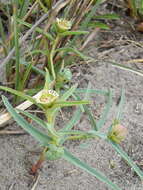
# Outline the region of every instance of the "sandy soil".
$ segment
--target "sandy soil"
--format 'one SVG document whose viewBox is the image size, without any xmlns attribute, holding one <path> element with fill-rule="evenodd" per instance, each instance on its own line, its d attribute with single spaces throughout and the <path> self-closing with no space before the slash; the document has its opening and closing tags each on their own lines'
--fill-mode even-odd
<svg viewBox="0 0 143 190">
<path fill-rule="evenodd" d="M 88 54 L 95 58 L 95 60 L 101 60 L 88 64 L 80 64 L 75 68 L 73 66 L 74 76 L 74 80 L 79 82 L 79 87 L 86 87 L 89 80 L 92 84 L 92 87 L 98 89 L 105 89 L 112 88 L 115 94 L 114 97 L 114 103 L 109 116 L 109 119 L 105 126 L 104 131 L 110 125 L 115 116 L 116 104 L 120 95 L 121 89 L 124 85 L 126 92 L 126 101 L 124 109 L 124 116 L 122 122 L 128 129 L 128 135 L 126 139 L 122 144 L 123 148 L 139 166 L 143 169 L 143 137 L 143 93 L 142 89 L 143 81 L 143 77 L 128 71 L 124 71 L 117 68 L 108 63 L 108 60 L 120 63 L 133 59 L 141 58 L 143 50 L 142 45 L 143 41 L 141 40 L 142 34 L 133 33 L 130 28 L 126 28 L 125 21 L 119 24 L 117 20 L 112 26 L 111 30 L 102 32 L 98 34 L 87 49 Z M 32 152 L 35 151 L 40 152 L 37 148 L 37 142 L 27 134 L 23 135 L 7 136 L 5 135 L 0 137 L 0 190 L 31 190 L 35 181 L 34 177 L 28 174 L 31 164 L 35 162 L 38 158 L 38 154 Z M 101 140 L 93 140 L 89 142 L 87 147 L 83 148 L 76 141 L 67 146 L 75 155 L 94 167 L 99 169 L 107 175 L 112 181 L 120 186 L 122 190 L 142 190 L 143 186 L 139 178 L 114 150 L 106 143 Z M 105 184 L 99 181 L 94 177 L 77 168 L 64 160 L 60 160 L 51 162 L 48 161 L 44 163 L 43 168 L 39 171 L 38 182 L 35 190 L 104 190 L 108 190 Z M 105 100 L 103 97 L 95 96 L 94 102 L 96 115 L 100 115 Z M 89 124 L 86 117 L 80 121 L 78 128 L 87 128 Z M 127 64 L 135 69 L 142 69 L 141 63 L 134 64 Z M 7 126 L 7 127 L 15 130 L 20 128 L 15 124 Z M 114 167 L 113 169 L 111 166 L 111 162 Z"/>
</svg>

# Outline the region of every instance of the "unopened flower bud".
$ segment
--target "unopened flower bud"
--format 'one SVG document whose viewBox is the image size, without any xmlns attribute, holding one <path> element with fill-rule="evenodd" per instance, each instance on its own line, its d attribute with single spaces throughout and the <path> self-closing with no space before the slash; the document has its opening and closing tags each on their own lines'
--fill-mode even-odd
<svg viewBox="0 0 143 190">
<path fill-rule="evenodd" d="M 111 130 L 108 135 L 108 138 L 117 143 L 117 144 L 121 143 L 121 140 L 122 142 L 125 138 L 127 134 L 127 128 L 126 128 L 122 125 L 118 124 L 114 124 L 116 125 L 113 125 Z"/>
<path fill-rule="evenodd" d="M 70 30 L 72 25 L 71 21 L 65 20 L 67 19 L 61 19 L 57 18 L 56 21 L 56 27 L 58 32 L 60 33 Z"/>
<path fill-rule="evenodd" d="M 46 108 L 50 106 L 58 99 L 59 95 L 56 91 L 52 90 L 46 90 L 44 88 L 36 99 L 37 103 L 41 104 L 42 106 Z"/>
</svg>

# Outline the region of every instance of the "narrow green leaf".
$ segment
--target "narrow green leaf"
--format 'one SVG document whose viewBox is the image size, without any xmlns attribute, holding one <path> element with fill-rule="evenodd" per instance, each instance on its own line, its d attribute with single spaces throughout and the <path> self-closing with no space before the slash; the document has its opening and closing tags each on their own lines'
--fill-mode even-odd
<svg viewBox="0 0 143 190">
<path fill-rule="evenodd" d="M 97 123 L 95 119 L 91 110 L 85 105 L 83 106 L 86 114 L 88 115 L 92 128 L 96 131 L 98 130 L 97 125 Z"/>
<path fill-rule="evenodd" d="M 88 89 L 88 92 L 88 93 L 93 94 L 91 93 L 96 94 L 107 96 L 108 96 L 109 92 L 104 90 L 92 89 Z M 87 90 L 87 89 L 77 88 L 75 91 L 75 93 L 85 93 Z"/>
<path fill-rule="evenodd" d="M 44 32 L 44 30 L 38 27 L 36 27 L 35 30 L 40 33 L 42 34 L 50 40 L 53 41 L 54 39 L 50 33 Z M 33 25 L 28 23 L 29 22 L 25 22 L 21 19 L 17 19 L 17 20 L 20 24 L 24 25 L 29 28 L 32 28 Z"/>
<path fill-rule="evenodd" d="M 122 118 L 123 110 L 123 106 L 125 102 L 125 96 L 124 89 L 122 89 L 122 91 L 119 104 L 118 107 L 118 111 L 116 117 L 117 120 L 121 120 Z"/>
<path fill-rule="evenodd" d="M 127 154 L 127 153 L 122 150 L 120 146 L 120 145 L 117 144 L 110 140 L 107 141 L 112 145 L 112 146 L 120 155 L 123 159 L 127 161 L 127 162 L 134 170 L 141 179 L 142 181 L 143 179 L 143 173 L 140 169 L 132 160 Z"/>
<path fill-rule="evenodd" d="M 83 105 L 84 110 L 87 115 L 88 115 L 92 128 L 97 131 L 98 129 L 97 128 L 96 121 L 93 115 L 91 110 L 85 105 Z M 86 93 L 87 95 L 88 97 L 88 95 L 89 93 L 90 94 L 88 90 L 88 88 Z M 77 94 L 76 96 L 79 101 L 80 99 L 80 98 Z M 88 94 L 87 94 L 87 93 L 88 93 Z"/>
<path fill-rule="evenodd" d="M 69 121 L 67 125 L 66 123 L 66 126 L 61 129 L 60 132 L 65 131 L 67 131 L 73 128 L 73 126 L 74 126 L 80 121 L 82 114 L 81 109 L 77 109 L 74 114 L 70 121 Z M 67 136 L 66 136 L 62 138 L 60 142 L 61 146 L 65 141 Z"/>
<path fill-rule="evenodd" d="M 44 88 L 45 90 L 49 90 L 50 88 L 51 81 L 50 74 L 47 68 L 46 69 L 45 82 Z"/>
<path fill-rule="evenodd" d="M 96 10 L 98 7 L 101 2 L 102 4 L 102 0 L 96 0 L 95 5 L 94 5 L 86 16 L 84 20 L 83 18 L 83 22 L 81 23 L 80 30 L 86 30 L 86 29 L 88 25 L 88 22 L 89 24 L 91 20 L 95 14 Z M 73 45 L 76 41 L 78 37 L 79 36 L 75 36 L 72 41 L 72 43 Z"/>
<path fill-rule="evenodd" d="M 137 18 L 138 16 L 138 12 L 136 4 L 137 0 L 131 0 L 127 3 L 129 3 L 129 8 L 131 9 L 131 13 L 133 17 Z"/>
<path fill-rule="evenodd" d="M 114 190 L 121 190 L 118 186 L 114 184 L 105 176 L 99 171 L 98 170 L 91 167 L 87 164 L 82 161 L 69 152 L 68 150 L 64 149 L 64 154 L 63 158 L 68 161 L 75 165 L 76 166 L 82 169 L 90 174 L 94 176 L 101 181 L 107 184 L 107 186 Z"/>
<path fill-rule="evenodd" d="M 53 107 L 55 108 L 62 107 L 73 106 L 86 104 L 90 104 L 90 101 L 82 100 L 84 101 L 61 101 L 55 102 Z"/>
<path fill-rule="evenodd" d="M 67 31 L 59 34 L 61 35 L 59 36 L 63 36 L 74 35 L 80 35 L 89 34 L 89 32 L 87 31 Z"/>
<path fill-rule="evenodd" d="M 39 125 L 47 129 L 48 133 L 52 134 L 57 137 L 58 137 L 58 134 L 53 127 L 53 126 L 46 122 L 42 120 L 36 116 L 28 112 L 20 110 L 17 111 L 21 113 L 24 115 L 25 115 L 30 118 L 34 121 Z"/>
<path fill-rule="evenodd" d="M 88 24 L 88 27 L 94 27 L 95 29 L 95 27 L 103 29 L 110 29 L 110 27 L 108 25 L 101 22 L 93 22 L 95 23 L 92 22 Z"/>
<path fill-rule="evenodd" d="M 31 69 L 37 73 L 43 75 L 41 76 L 45 76 L 45 71 L 42 70 L 32 65 Z M 32 63 L 26 63 L 25 61 L 21 61 L 23 62 L 20 62 L 20 64 L 25 65 L 26 67 L 30 67 L 28 66 Z"/>
<path fill-rule="evenodd" d="M 49 55 L 49 50 L 45 50 L 35 49 L 29 53 L 31 53 L 31 55 L 36 54 L 41 54 L 47 56 L 48 53 Z"/>
<path fill-rule="evenodd" d="M 101 4 L 103 0 L 96 0 L 96 1 L 95 5 L 91 8 L 91 10 L 83 21 L 80 28 L 82 29 L 80 30 L 82 30 L 86 29 L 88 24 L 91 20 L 95 14 L 95 13 L 97 9 L 100 4 L 100 2 Z"/>
<path fill-rule="evenodd" d="M 111 14 L 106 14 L 95 16 L 93 17 L 96 19 L 119 19 L 121 17 L 118 15 L 113 13 Z"/>
<path fill-rule="evenodd" d="M 0 86 L 0 89 L 11 93 L 18 96 L 22 97 L 24 99 L 28 100 L 34 104 L 36 104 L 36 103 L 35 99 L 29 96 L 22 92 L 12 89 L 8 87 L 2 86 Z"/>
<path fill-rule="evenodd" d="M 109 92 L 108 101 L 102 114 L 101 118 L 100 118 L 98 122 L 97 120 L 97 128 L 100 129 L 101 129 L 101 128 L 105 123 L 106 122 L 109 111 L 112 105 L 112 97 L 113 95 L 111 89 Z"/>
<path fill-rule="evenodd" d="M 91 133 L 90 133 L 78 130 L 64 130 L 66 131 L 62 130 L 62 133 L 60 130 L 59 134 L 61 134 L 66 135 L 64 134 L 71 135 L 86 135 L 84 136 L 89 135 L 93 134 Z"/>
<path fill-rule="evenodd" d="M 30 0 L 28 0 L 24 1 L 26 0 L 22 1 L 22 2 L 19 13 L 19 18 L 23 18 L 26 14 L 27 13 L 30 2 Z"/>
<path fill-rule="evenodd" d="M 41 119 L 35 115 L 32 114 L 27 111 L 25 111 L 18 109 L 18 112 L 23 114 L 24 115 L 28 117 L 34 121 L 39 125 L 40 125 L 45 128 L 47 128 L 46 122 Z"/>
<path fill-rule="evenodd" d="M 76 85 L 74 85 L 62 95 L 61 96 L 60 100 L 63 101 L 67 99 L 73 94 L 77 87 L 77 83 Z"/>
<path fill-rule="evenodd" d="M 59 48 L 55 50 L 55 52 L 59 52 L 62 51 L 66 53 L 72 52 L 79 56 L 81 58 L 85 60 L 93 60 L 91 61 L 95 60 L 91 57 L 85 55 L 78 50 L 74 47 L 66 47 L 62 48 Z"/>
<path fill-rule="evenodd" d="M 60 132 L 65 131 L 71 130 L 73 127 L 74 126 L 80 121 L 82 114 L 83 110 L 83 106 L 80 110 L 80 108 L 75 111 L 73 116 L 66 126 L 61 129 Z M 91 85 L 89 82 L 87 89 L 84 91 L 85 93 L 84 99 L 88 99 L 90 94 L 89 91 L 90 93 L 89 89 L 91 86 L 89 85 Z M 63 137 L 60 143 L 63 144 L 65 141 L 67 136 L 65 134 L 65 137 Z M 75 94 L 72 94 L 73 98 L 74 96 L 73 95 Z M 75 95 L 76 101 L 77 99 Z"/>
<path fill-rule="evenodd" d="M 32 136 L 41 143 L 45 146 L 48 146 L 49 141 L 51 141 L 51 138 L 43 133 L 37 129 L 35 128 L 26 121 L 23 117 L 19 115 L 11 105 L 8 100 L 5 96 L 2 96 L 2 101 L 3 99 L 4 105 L 5 105 L 7 109 L 10 113 L 16 122 L 25 130 Z"/>
<path fill-rule="evenodd" d="M 26 69 L 26 70 L 23 75 L 23 78 L 21 82 L 21 86 L 20 88 L 22 91 L 25 87 L 27 82 L 28 82 L 28 78 L 30 74 L 32 67 L 32 63 L 30 63 Z"/>
<path fill-rule="evenodd" d="M 88 133 L 100 138 L 104 140 L 107 140 L 107 135 L 101 132 L 93 130 L 89 130 L 91 131 L 88 131 Z"/>
</svg>

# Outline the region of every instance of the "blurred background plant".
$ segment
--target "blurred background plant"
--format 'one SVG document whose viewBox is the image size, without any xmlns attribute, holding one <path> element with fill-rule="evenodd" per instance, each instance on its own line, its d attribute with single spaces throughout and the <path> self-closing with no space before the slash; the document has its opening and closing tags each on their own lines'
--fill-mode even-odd
<svg viewBox="0 0 143 190">
<path fill-rule="evenodd" d="M 65 159 L 88 172 L 107 184 L 112 189 L 120 189 L 101 173 L 97 170 L 92 168 L 77 158 L 68 151 L 63 144 L 66 140 L 79 140 L 98 137 L 108 142 L 133 169 L 142 180 L 143 178 L 143 173 L 123 150 L 119 144 L 126 136 L 127 131 L 125 127 L 120 124 L 122 114 L 124 99 L 124 92 L 122 92 L 121 98 L 116 118 L 113 121 L 107 133 L 102 133 L 100 130 L 104 125 L 107 119 L 107 116 L 112 105 L 112 91 L 107 91 L 93 90 L 88 87 L 85 89 L 80 89 L 75 86 L 70 87 L 69 82 L 72 82 L 72 78 L 71 65 L 77 63 L 79 59 L 89 62 L 94 60 L 82 53 L 87 44 L 90 40 L 93 32 L 95 33 L 101 29 L 109 29 L 109 26 L 102 21 L 105 19 L 120 19 L 116 14 L 95 15 L 96 11 L 100 4 L 107 2 L 104 0 L 60 0 L 59 1 L 43 0 L 32 1 L 17 0 L 5 2 L 0 2 L 0 33 L 1 37 L 0 42 L 1 44 L 0 53 L 3 59 L 0 65 L 0 68 L 4 67 L 6 71 L 6 84 L 10 87 L 0 86 L 0 89 L 7 91 L 15 95 L 13 104 L 17 104 L 25 99 L 36 105 L 42 112 L 45 117 L 44 121 L 40 118 L 25 111 L 19 110 L 12 107 L 7 98 L 3 96 L 3 101 L 6 107 L 18 124 L 22 127 L 40 142 L 44 148 L 39 160 L 32 168 L 32 172 L 35 174 L 40 165 L 45 159 L 54 160 L 61 158 Z M 107 103 L 99 121 L 96 121 L 91 110 L 85 105 L 91 102 L 87 100 L 92 92 L 103 95 L 107 98 Z M 55 122 L 56 118 L 62 107 L 71 106 L 80 105 L 71 119 L 62 129 L 58 130 Z M 73 130 L 73 126 L 80 120 L 81 116 L 84 111 L 88 116 L 92 129 L 86 132 Z M 128 7 L 133 17 L 136 18 L 141 14 L 142 8 L 140 9 L 138 4 L 134 1 L 126 1 Z M 40 125 L 46 130 L 46 134 L 29 124 L 19 113 L 33 120 Z M 84 93 L 85 97 L 81 100 L 80 93 Z M 32 97 L 36 92 L 38 96 L 37 99 Z M 69 96 L 75 100 L 68 100 Z"/>
<path fill-rule="evenodd" d="M 143 0 L 125 0 L 125 2 L 129 10 L 130 16 L 132 16 L 134 19 L 141 20 L 143 19 Z"/>
<path fill-rule="evenodd" d="M 44 81 L 43 79 L 45 74 L 44 69 L 46 66 L 55 79 L 70 81 L 71 77 L 70 65 L 78 61 L 76 59 L 82 59 L 85 61 L 92 61 L 91 57 L 85 55 L 81 52 L 85 46 L 85 40 L 90 34 L 87 28 L 91 28 L 93 30 L 101 28 L 108 29 L 108 26 L 100 21 L 100 19 L 116 19 L 119 17 L 114 14 L 102 15 L 97 18 L 95 17 L 95 13 L 100 4 L 105 3 L 105 0 L 83 0 L 73 1 L 65 0 L 56 1 L 44 0 L 46 1 L 38 0 L 34 1 L 30 0 L 26 1 L 22 0 L 12 0 L 14 1 L 2 2 L 0 4 L 0 33 L 1 37 L 0 42 L 1 42 L 0 53 L 3 58 L 1 62 L 1 70 L 2 66 L 6 71 L 6 81 L 9 85 L 17 90 L 24 91 L 31 94 L 39 91 Z M 71 22 L 71 26 L 67 32 L 58 34 L 56 30 L 55 23 L 57 18 L 67 20 Z M 57 81 L 57 86 L 61 85 L 59 81 Z M 15 103 L 19 101 L 15 96 Z M 4 78 L 1 78 L 1 82 L 3 82 Z M 95 20 L 98 19 L 98 22 Z"/>
</svg>

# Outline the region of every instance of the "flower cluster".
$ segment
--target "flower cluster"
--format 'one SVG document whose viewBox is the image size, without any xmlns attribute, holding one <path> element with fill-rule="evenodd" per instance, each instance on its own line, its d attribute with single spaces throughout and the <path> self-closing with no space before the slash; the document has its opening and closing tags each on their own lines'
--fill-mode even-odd
<svg viewBox="0 0 143 190">
<path fill-rule="evenodd" d="M 110 139 L 118 144 L 122 142 L 120 141 L 123 141 L 125 138 L 127 134 L 127 127 L 126 129 L 123 125 L 119 124 L 114 124 L 112 127 L 111 131 L 109 132 L 108 137 Z"/>
<path fill-rule="evenodd" d="M 52 90 L 47 90 L 43 89 L 39 94 L 40 95 L 36 98 L 36 102 L 44 106 L 48 107 L 52 105 L 59 97 L 59 95 L 56 91 Z"/>
<path fill-rule="evenodd" d="M 72 25 L 71 21 L 69 21 L 63 18 L 64 19 L 59 19 L 58 17 L 56 20 L 56 27 L 58 32 L 60 33 L 70 30 Z"/>
</svg>

